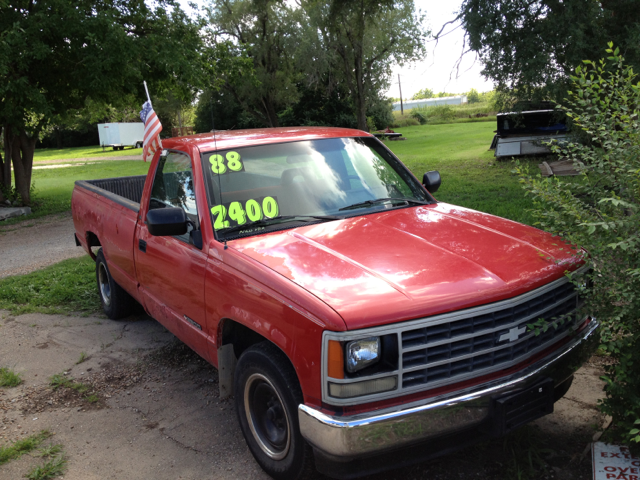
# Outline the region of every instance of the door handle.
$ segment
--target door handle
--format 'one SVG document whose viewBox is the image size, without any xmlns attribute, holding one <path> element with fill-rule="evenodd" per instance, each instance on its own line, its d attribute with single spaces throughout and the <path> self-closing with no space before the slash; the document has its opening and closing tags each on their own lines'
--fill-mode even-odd
<svg viewBox="0 0 640 480">
<path fill-rule="evenodd" d="M 139 250 L 146 253 L 147 242 L 143 240 L 139 239 Z"/>
</svg>

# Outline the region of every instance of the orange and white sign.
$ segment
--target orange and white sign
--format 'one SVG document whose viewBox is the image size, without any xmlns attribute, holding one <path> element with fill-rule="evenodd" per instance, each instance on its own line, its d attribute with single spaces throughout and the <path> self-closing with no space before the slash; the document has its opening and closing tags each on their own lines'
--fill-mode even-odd
<svg viewBox="0 0 640 480">
<path fill-rule="evenodd" d="M 629 451 L 628 447 L 614 445 L 610 445 L 600 442 L 594 442 L 592 446 L 593 470 L 594 480 L 620 479 L 623 480 L 640 480 L 640 457 L 634 455 Z"/>
</svg>

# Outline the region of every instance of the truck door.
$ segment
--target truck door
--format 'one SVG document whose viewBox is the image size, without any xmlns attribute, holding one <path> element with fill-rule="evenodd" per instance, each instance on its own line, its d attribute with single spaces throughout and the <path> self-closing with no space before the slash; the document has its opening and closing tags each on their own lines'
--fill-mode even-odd
<svg viewBox="0 0 640 480">
<path fill-rule="evenodd" d="M 208 350 L 206 346 L 204 295 L 204 281 L 206 265 L 206 255 L 190 241 L 190 231 L 186 235 L 155 237 L 150 235 L 145 223 L 139 221 L 134 249 L 137 276 L 140 286 L 141 295 L 150 314 L 184 342 L 208 360 Z M 183 208 L 189 218 L 199 229 L 199 220 L 192 171 L 192 162 L 189 156 L 181 152 L 170 151 L 159 159 L 153 182 L 150 198 L 142 200 L 149 202 L 148 209 L 175 207 Z"/>
</svg>

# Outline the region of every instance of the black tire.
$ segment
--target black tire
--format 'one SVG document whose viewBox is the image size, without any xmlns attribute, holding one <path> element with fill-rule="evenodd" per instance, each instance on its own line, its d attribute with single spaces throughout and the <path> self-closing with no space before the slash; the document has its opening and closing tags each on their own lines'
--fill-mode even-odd
<svg viewBox="0 0 640 480">
<path fill-rule="evenodd" d="M 298 407 L 302 402 L 302 394 L 297 377 L 289 361 L 279 349 L 269 342 L 262 342 L 251 347 L 242 354 L 237 364 L 234 382 L 236 412 L 243 434 L 251 452 L 258 463 L 269 475 L 278 480 L 297 480 L 312 469 L 313 461 L 311 448 L 301 435 L 298 420 Z"/>
<path fill-rule="evenodd" d="M 123 289 L 114 281 L 110 274 L 102 249 L 100 249 L 96 257 L 96 276 L 98 291 L 103 309 L 108 318 L 115 320 L 123 318 L 132 314 L 135 306 L 135 300 Z"/>
</svg>

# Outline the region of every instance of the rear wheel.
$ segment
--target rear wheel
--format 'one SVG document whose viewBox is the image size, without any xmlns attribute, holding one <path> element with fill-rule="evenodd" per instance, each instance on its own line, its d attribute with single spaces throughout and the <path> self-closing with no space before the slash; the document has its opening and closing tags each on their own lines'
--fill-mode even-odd
<svg viewBox="0 0 640 480">
<path fill-rule="evenodd" d="M 298 422 L 298 407 L 302 402 L 302 395 L 296 374 L 285 355 L 276 347 L 268 342 L 264 342 L 251 347 L 242 354 L 237 364 L 235 378 L 235 402 L 239 423 L 252 454 L 263 469 L 275 479 L 299 479 L 312 465 L 311 448 L 301 435 Z"/>
<path fill-rule="evenodd" d="M 132 314 L 135 304 L 135 300 L 123 289 L 114 281 L 110 274 L 102 249 L 100 249 L 96 257 L 96 276 L 100 298 L 104 313 L 111 319 L 118 319 L 126 317 Z"/>
</svg>

